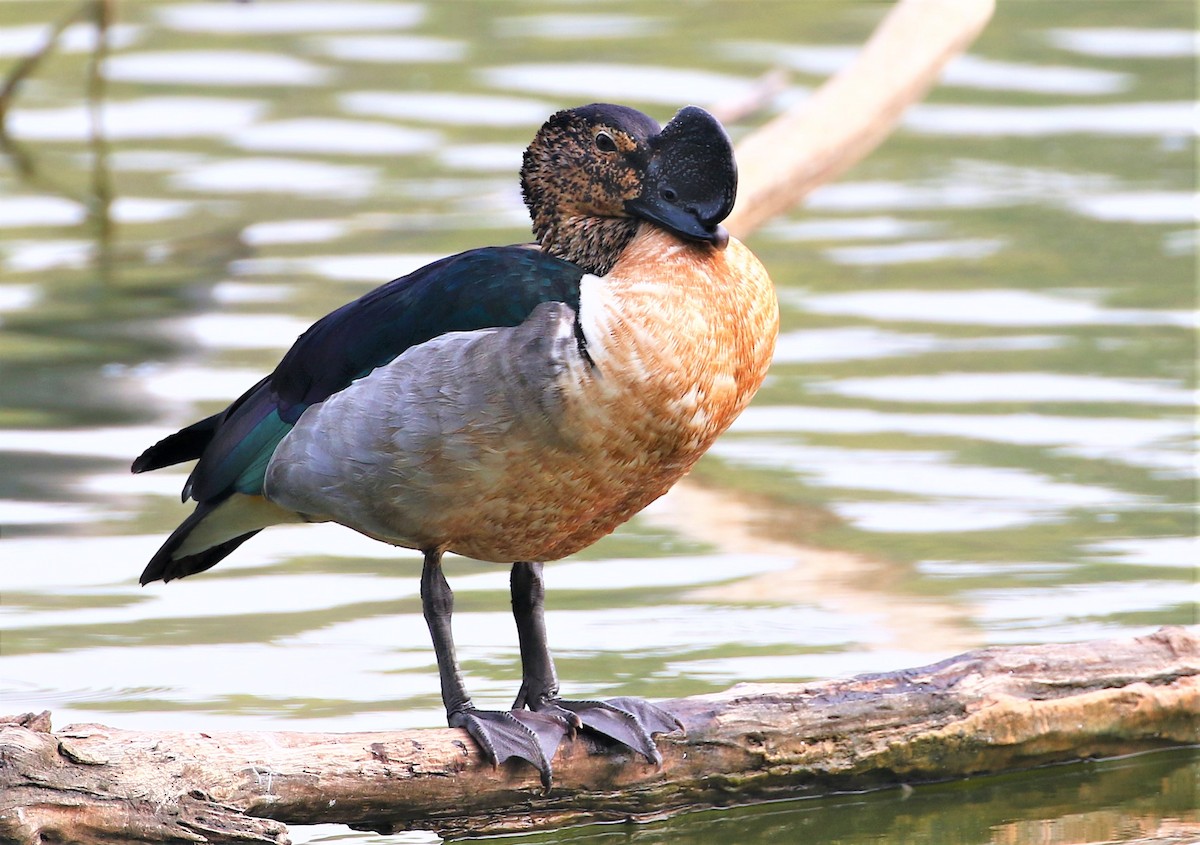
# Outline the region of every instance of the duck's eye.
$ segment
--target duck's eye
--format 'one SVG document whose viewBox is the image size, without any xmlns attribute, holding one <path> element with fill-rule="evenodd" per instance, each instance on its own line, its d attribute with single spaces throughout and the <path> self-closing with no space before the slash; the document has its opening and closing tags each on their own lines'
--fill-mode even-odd
<svg viewBox="0 0 1200 845">
<path fill-rule="evenodd" d="M 604 131 L 598 131 L 594 137 L 594 142 L 597 149 L 603 152 L 617 152 L 617 146 L 613 136 Z"/>
</svg>

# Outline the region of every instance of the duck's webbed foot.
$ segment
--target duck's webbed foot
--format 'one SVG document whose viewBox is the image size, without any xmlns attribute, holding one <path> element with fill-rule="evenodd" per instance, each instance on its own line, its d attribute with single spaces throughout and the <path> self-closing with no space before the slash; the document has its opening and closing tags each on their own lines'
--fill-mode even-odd
<svg viewBox="0 0 1200 845">
<path fill-rule="evenodd" d="M 544 713 L 525 710 L 503 711 L 478 710 L 472 707 L 448 714 L 449 726 L 465 728 L 492 762 L 498 765 L 513 757 L 525 760 L 538 769 L 543 786 L 548 789 L 551 785 L 552 773 L 551 761 L 562 740 L 574 730 L 574 720 L 551 712 Z"/>
<path fill-rule="evenodd" d="M 560 698 L 556 671 L 547 645 L 544 617 L 543 565 L 539 563 L 518 563 L 513 566 L 511 578 L 512 603 L 520 642 L 523 681 L 513 709 L 526 708 L 536 713 L 557 715 L 576 727 L 584 728 L 631 749 L 656 766 L 663 760 L 652 738 L 653 734 L 682 730 L 682 726 L 673 715 L 639 698 L 623 697 L 605 701 L 595 700 L 576 701 Z"/>
<path fill-rule="evenodd" d="M 652 738 L 654 734 L 683 730 L 681 723 L 668 712 L 640 698 L 622 697 L 606 700 L 573 700 L 533 695 L 527 703 L 533 713 L 559 715 L 588 730 L 631 749 L 655 765 L 662 765 L 662 756 Z"/>
</svg>

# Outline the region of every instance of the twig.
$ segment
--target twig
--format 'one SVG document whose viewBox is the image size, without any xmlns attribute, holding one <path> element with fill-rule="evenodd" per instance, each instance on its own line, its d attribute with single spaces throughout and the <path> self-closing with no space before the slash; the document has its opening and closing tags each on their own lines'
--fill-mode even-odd
<svg viewBox="0 0 1200 845">
<path fill-rule="evenodd" d="M 89 218 L 94 225 L 98 247 L 95 254 L 96 266 L 100 280 L 106 284 L 111 280 L 113 269 L 113 231 L 111 215 L 112 187 L 108 165 L 108 144 L 103 123 L 103 114 L 106 95 L 106 81 L 103 71 L 108 52 L 108 38 L 113 11 L 113 0 L 92 0 L 92 15 L 96 30 L 96 44 L 89 67 L 88 82 L 88 104 L 90 128 L 89 140 L 92 153 L 92 195 L 88 207 Z"/>
<path fill-rule="evenodd" d="M 787 88 L 790 76 L 787 70 L 782 68 L 773 68 L 759 77 L 749 89 L 738 96 L 710 105 L 706 108 L 723 123 L 728 124 L 739 122 L 768 107 L 777 96 Z"/>
<path fill-rule="evenodd" d="M 16 173 L 26 182 L 42 186 L 54 193 L 89 206 L 87 199 L 38 171 L 31 155 L 16 142 L 10 134 L 7 119 L 19 86 L 49 54 L 65 30 L 71 25 L 89 16 L 95 18 L 94 6 L 98 2 L 107 2 L 107 0 L 86 0 L 52 27 L 45 42 L 32 53 L 20 60 L 12 69 L 0 87 L 0 147 L 13 163 Z M 93 73 L 99 72 L 93 67 Z"/>
<path fill-rule="evenodd" d="M 81 19 L 87 14 L 92 0 L 87 0 L 53 26 L 45 42 L 36 50 L 19 61 L 11 70 L 0 89 L 0 139 L 7 138 L 6 119 L 8 111 L 17 88 L 36 68 L 49 53 L 67 27 Z"/>
</svg>

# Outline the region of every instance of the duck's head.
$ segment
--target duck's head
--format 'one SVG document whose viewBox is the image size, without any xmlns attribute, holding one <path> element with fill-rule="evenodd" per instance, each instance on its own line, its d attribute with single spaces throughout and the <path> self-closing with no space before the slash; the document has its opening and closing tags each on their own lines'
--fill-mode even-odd
<svg viewBox="0 0 1200 845">
<path fill-rule="evenodd" d="M 681 109 L 664 128 L 636 109 L 610 104 L 594 104 L 557 112 L 541 127 L 524 155 L 521 180 L 523 194 L 533 221 L 533 230 L 542 248 L 602 276 L 610 269 L 643 220 L 648 221 L 685 239 L 723 249 L 729 235 L 719 223 L 731 212 L 735 200 L 737 177 L 731 141 L 720 123 L 705 110 L 692 106 Z"/>
</svg>

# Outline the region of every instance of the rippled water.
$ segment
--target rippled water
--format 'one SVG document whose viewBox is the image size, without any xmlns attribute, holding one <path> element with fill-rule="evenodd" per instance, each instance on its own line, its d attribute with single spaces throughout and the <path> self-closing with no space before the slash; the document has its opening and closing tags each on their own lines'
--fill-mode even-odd
<svg viewBox="0 0 1200 845">
<path fill-rule="evenodd" d="M 185 512 L 177 501 L 185 470 L 130 476 L 127 465 L 149 442 L 223 405 L 259 378 L 313 319 L 373 286 L 453 251 L 529 237 L 514 173 L 531 132 L 553 109 L 599 98 L 631 103 L 664 120 L 680 105 L 735 100 L 777 65 L 793 75 L 772 110 L 799 100 L 850 59 L 883 10 L 867 3 L 260 3 L 121 3 L 96 127 L 87 94 L 94 29 L 74 23 L 18 93 L 7 121 L 13 142 L 0 170 L 0 710 L 52 709 L 57 724 L 90 719 L 127 727 L 362 729 L 442 724 L 436 672 L 417 598 L 418 559 L 335 527 L 283 526 L 262 534 L 213 571 L 179 584 L 137 587 L 141 567 Z M 920 665 L 978 645 L 1131 635 L 1195 619 L 1195 33 L 1189 2 L 1115 2 L 1002 4 L 990 29 L 878 153 L 749 240 L 778 283 L 784 324 L 776 361 L 762 394 L 688 481 L 594 549 L 547 568 L 550 634 L 568 693 L 665 697 L 715 690 L 741 680 L 800 680 Z M 839 799 L 688 818 L 636 831 L 574 832 L 557 842 L 619 836 L 654 842 L 776 842 L 827 830 L 833 842 L 1026 841 L 1019 826 L 1053 819 L 1061 843 L 1085 829 L 1121 839 L 1192 811 L 1177 798 L 1198 772 L 1194 762 L 1168 755 L 960 788 L 983 807 L 956 835 L 931 822 L 961 805 L 959 788 L 918 789 L 914 798 Z M 520 670 L 502 569 L 451 560 L 460 654 L 479 702 L 505 705 Z M 0 74 L 38 46 L 73 3 L 0 3 Z M 422 842 L 314 828 L 296 831 L 301 841 Z M 729 127 L 736 137 L 771 116 L 766 112 Z M 1144 783 L 1175 783 L 1153 799 Z"/>
</svg>

